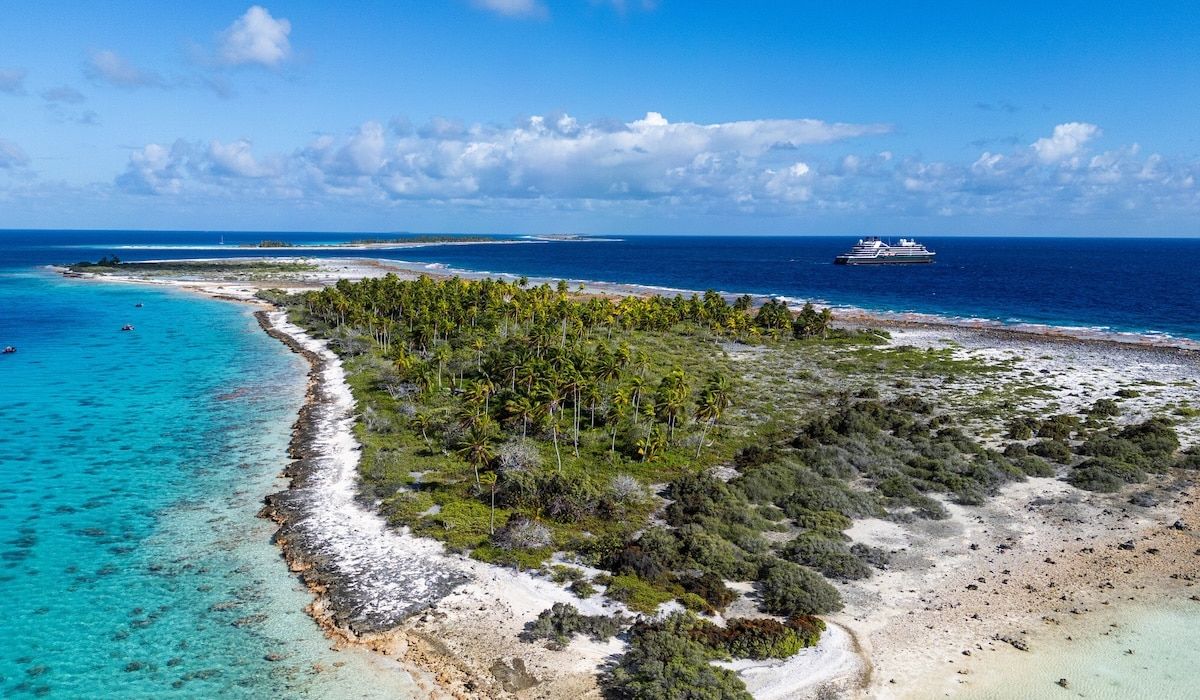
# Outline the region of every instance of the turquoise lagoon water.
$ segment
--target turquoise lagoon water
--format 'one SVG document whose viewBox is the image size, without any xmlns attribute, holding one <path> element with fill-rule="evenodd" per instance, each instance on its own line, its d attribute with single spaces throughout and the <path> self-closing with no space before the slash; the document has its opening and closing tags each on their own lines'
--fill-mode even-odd
<svg viewBox="0 0 1200 700">
<path fill-rule="evenodd" d="M 1200 618 L 1200 604 L 1189 600 L 1177 600 L 1153 606 L 1141 605 L 1121 608 L 1106 614 L 1100 612 L 1064 630 L 1039 630 L 1032 638 L 1032 652 L 1023 652 L 1004 648 L 969 677 L 968 685 L 951 695 L 968 700 L 1007 700 L 1013 698 L 1032 698 L 1081 697 L 1099 700 L 1123 700 L 1141 698 L 1157 700 L 1189 700 L 1200 696 L 1200 646 L 1195 641 Z M 1055 683 L 1065 677 L 1069 687 L 1063 690 Z"/>
<path fill-rule="evenodd" d="M 270 537 L 274 525 L 255 516 L 264 495 L 278 489 L 292 422 L 304 394 L 306 365 L 260 330 L 247 307 L 154 288 L 69 281 L 31 268 L 0 271 L 0 343 L 18 346 L 18 353 L 0 356 L 0 583 L 5 603 L 0 625 L 0 695 L 7 697 L 413 697 L 411 680 L 389 661 L 358 651 L 335 652 L 303 609 L 312 597 L 289 573 Z M 136 325 L 135 332 L 120 332 L 126 322 Z"/>
</svg>

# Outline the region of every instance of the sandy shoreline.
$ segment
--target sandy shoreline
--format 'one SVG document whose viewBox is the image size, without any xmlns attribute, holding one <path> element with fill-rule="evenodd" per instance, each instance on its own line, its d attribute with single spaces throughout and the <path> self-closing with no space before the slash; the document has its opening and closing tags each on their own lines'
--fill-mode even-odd
<svg viewBox="0 0 1200 700">
<path fill-rule="evenodd" d="M 944 521 L 922 521 L 905 527 L 883 521 L 857 521 L 850 534 L 855 540 L 900 551 L 897 564 L 867 581 L 839 585 L 848 604 L 844 612 L 830 618 L 831 632 L 821 646 L 779 664 L 750 664 L 738 668 L 757 698 L 808 697 L 833 689 L 857 697 L 925 697 L 952 693 L 970 686 L 971 675 L 1013 654 L 1034 653 L 1052 634 L 1067 635 L 1087 628 L 1080 620 L 1130 600 L 1188 599 L 1200 577 L 1200 508 L 1191 490 L 1169 490 L 1165 483 L 1146 485 L 1144 490 L 1158 490 L 1161 505 L 1153 509 L 1128 505 L 1127 497 L 1081 492 L 1054 478 L 1018 482 L 981 507 L 947 505 L 952 517 Z M 388 528 L 354 499 L 358 447 L 351 432 L 354 402 L 340 374 L 340 361 L 324 347 L 281 318 L 259 312 L 265 329 L 313 362 L 309 401 L 302 410 L 292 450 L 299 482 L 286 492 L 272 496 L 265 511 L 279 523 L 285 557 L 318 597 L 309 611 L 335 640 L 366 645 L 401 660 L 431 697 L 598 697 L 594 670 L 622 650 L 619 641 L 603 645 L 578 640 L 561 653 L 516 641 L 522 626 L 555 601 L 571 601 L 586 612 L 611 612 L 593 601 L 579 602 L 559 585 L 454 555 L 446 555 L 439 544 Z M 1034 368 L 1039 361 L 1064 376 L 1058 398 L 1068 407 L 1108 394 L 1119 379 L 1161 375 L 1189 378 L 1191 386 L 1170 390 L 1194 393 L 1199 375 L 1195 351 L 1153 339 L 1145 343 L 1007 328 L 866 318 L 849 320 L 893 329 L 894 342 L 928 346 L 949 339 L 966 346 L 964 351 L 1019 354 Z M 291 286 L 291 283 L 253 284 L 238 280 L 155 281 L 229 300 L 251 301 L 259 287 Z M 337 261 L 322 268 L 321 274 L 294 281 L 296 290 L 321 286 L 331 276 L 346 275 L 350 279 L 397 272 L 375 261 Z M 305 535 L 303 509 L 319 502 L 332 520 L 307 523 L 326 536 L 343 528 L 339 538 L 366 548 L 324 549 L 316 535 Z M 425 588 L 425 596 L 379 582 L 399 573 L 432 580 L 442 577 L 444 588 Z M 336 503 L 300 495 L 315 472 L 323 495 L 340 494 Z M 1018 652 L 1011 642 L 1031 645 L 1032 652 Z M 1190 530 L 1172 529 L 1178 519 Z M 1038 359 L 1047 353 L 1067 360 Z M 430 271 L 400 271 L 413 277 Z"/>
</svg>

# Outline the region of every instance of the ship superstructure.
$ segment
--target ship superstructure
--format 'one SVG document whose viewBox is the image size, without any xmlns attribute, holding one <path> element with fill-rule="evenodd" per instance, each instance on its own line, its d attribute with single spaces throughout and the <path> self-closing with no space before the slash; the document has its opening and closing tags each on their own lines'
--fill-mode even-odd
<svg viewBox="0 0 1200 700">
<path fill-rule="evenodd" d="M 902 237 L 897 244 L 884 243 L 879 237 L 867 237 L 859 240 L 849 251 L 836 257 L 835 264 L 853 265 L 858 264 L 901 264 L 932 263 L 936 254 L 914 240 Z"/>
</svg>

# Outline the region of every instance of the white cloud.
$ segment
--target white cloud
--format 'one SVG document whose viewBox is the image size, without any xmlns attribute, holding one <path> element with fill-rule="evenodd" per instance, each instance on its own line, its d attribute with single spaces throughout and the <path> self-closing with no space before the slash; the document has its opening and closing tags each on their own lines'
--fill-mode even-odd
<svg viewBox="0 0 1200 700">
<path fill-rule="evenodd" d="M 250 8 L 221 33 L 217 56 L 221 62 L 231 66 L 256 64 L 272 68 L 277 67 L 290 58 L 292 51 L 289 39 L 292 24 L 286 19 L 273 17 L 265 8 L 255 5 Z"/>
<path fill-rule="evenodd" d="M 29 164 L 29 158 L 25 152 L 16 144 L 10 141 L 0 138 L 0 170 L 11 169 L 23 167 Z"/>
<path fill-rule="evenodd" d="M 1134 146 L 1083 156 L 1083 145 L 1098 129 L 1054 131 L 1060 143 L 1073 139 L 1074 147 L 1060 146 L 1055 162 L 1046 162 L 1036 147 L 1017 147 L 1008 152 L 983 152 L 975 161 L 943 162 L 853 146 L 854 139 L 888 132 L 886 125 L 829 123 L 815 120 L 756 120 L 707 124 L 671 121 L 657 112 L 634 120 L 583 122 L 563 114 L 532 117 L 509 126 L 466 125 L 443 119 L 415 128 L 400 120 L 390 127 L 372 120 L 342 135 L 323 135 L 287 153 L 255 157 L 248 141 L 177 142 L 170 147 L 152 144 L 133 153 L 116 183 L 125 191 L 225 202 L 305 201 L 310 205 L 382 207 L 413 205 L 508 212 L 515 216 L 552 211 L 667 220 L 678 217 L 783 217 L 848 215 L 945 218 L 976 220 L 1079 217 L 1156 216 L 1168 211 L 1200 215 L 1200 162 L 1144 155 Z"/>
<path fill-rule="evenodd" d="M 126 191 L 145 194 L 178 194 L 183 190 L 185 173 L 184 168 L 188 147 L 182 142 L 177 142 L 172 148 L 152 143 L 134 151 L 131 155 L 125 172 L 116 179 L 117 185 Z"/>
<path fill-rule="evenodd" d="M 1058 163 L 1075 156 L 1081 151 L 1086 143 L 1101 133 L 1099 127 L 1093 124 L 1078 122 L 1071 122 L 1055 126 L 1051 137 L 1037 139 L 1031 146 L 1039 159 L 1044 163 Z"/>
<path fill-rule="evenodd" d="M 84 72 L 86 76 L 95 81 L 105 82 L 118 87 L 127 88 L 150 87 L 165 87 L 166 83 L 159 75 L 153 72 L 141 70 L 126 59 L 111 50 L 98 50 L 91 53 L 84 67 Z"/>
<path fill-rule="evenodd" d="M 264 177 L 273 174 L 273 168 L 256 160 L 251 151 L 252 144 L 246 140 L 240 140 L 225 144 L 215 140 L 210 143 L 207 154 L 214 174 L 250 178 Z"/>
<path fill-rule="evenodd" d="M 544 17 L 547 13 L 546 7 L 537 0 L 472 0 L 475 6 L 504 16 L 515 17 Z"/>
<path fill-rule="evenodd" d="M 25 95 L 24 81 L 27 74 L 27 70 L 16 68 L 0 68 L 0 93 L 5 93 L 13 95 Z"/>
</svg>

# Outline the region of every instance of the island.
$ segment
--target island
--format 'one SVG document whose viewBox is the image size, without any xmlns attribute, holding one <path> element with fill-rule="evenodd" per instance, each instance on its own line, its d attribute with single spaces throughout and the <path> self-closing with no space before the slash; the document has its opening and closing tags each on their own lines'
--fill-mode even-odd
<svg viewBox="0 0 1200 700">
<path fill-rule="evenodd" d="M 681 687 L 704 687 L 716 698 L 941 694 L 993 658 L 1036 652 L 1046 635 L 1129 599 L 1186 598 L 1198 574 L 1190 480 L 1200 468 L 1199 364 L 1194 349 L 869 317 L 714 291 L 674 296 L 538 281 L 420 275 L 376 262 L 304 262 L 303 280 L 222 262 L 203 280 L 141 274 L 126 265 L 75 267 L 73 275 L 175 284 L 269 305 L 260 323 L 312 363 L 310 398 L 297 424 L 290 490 L 268 496 L 263 513 L 280 524 L 277 540 L 289 564 L 317 596 L 310 612 L 333 638 L 401 658 L 431 694 L 464 697 L 552 697 L 677 698 Z"/>
</svg>

